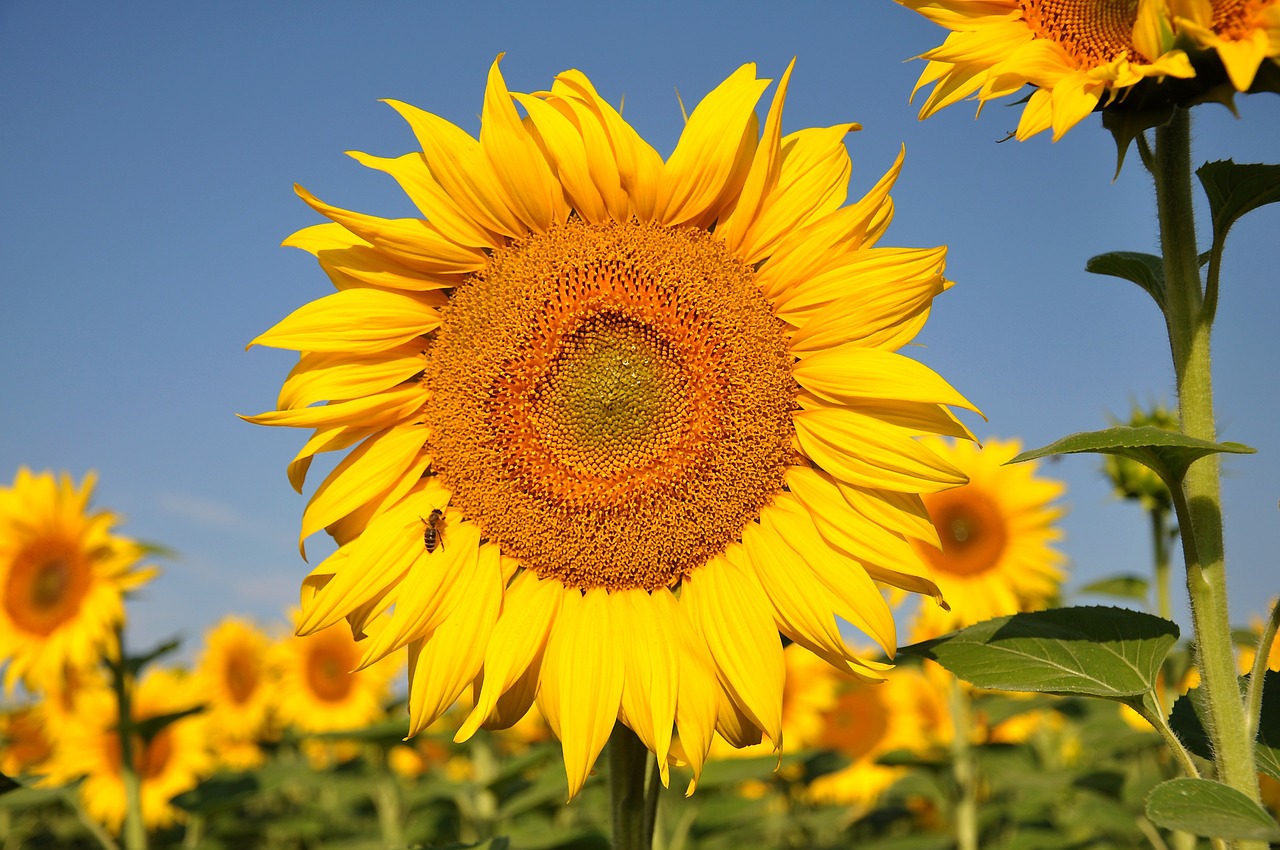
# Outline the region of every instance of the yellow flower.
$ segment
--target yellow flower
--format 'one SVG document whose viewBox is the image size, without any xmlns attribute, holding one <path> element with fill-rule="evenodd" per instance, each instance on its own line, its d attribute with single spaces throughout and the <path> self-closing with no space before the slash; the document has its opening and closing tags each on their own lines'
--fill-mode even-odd
<svg viewBox="0 0 1280 850">
<path fill-rule="evenodd" d="M 144 552 L 136 542 L 111 533 L 118 517 L 106 511 L 87 511 L 96 477 L 90 472 L 78 489 L 66 473 L 56 480 L 51 471 L 33 475 L 26 467 L 19 469 L 13 487 L 0 487 L 0 661 L 8 660 L 4 686 L 9 692 L 20 679 L 37 690 L 61 676 L 65 667 L 86 668 L 113 652 L 113 630 L 124 621 L 123 595 L 155 576 L 156 568 L 136 566 Z"/>
<path fill-rule="evenodd" d="M 66 740 L 58 749 L 57 765 L 64 774 L 86 776 L 78 789 L 85 810 L 91 817 L 114 831 L 120 830 L 126 811 L 126 795 L 121 769 L 121 741 L 116 727 L 119 716 L 115 695 L 102 689 L 86 693 L 78 702 L 79 717 L 58 731 Z M 171 805 L 172 798 L 195 787 L 201 778 L 213 772 L 214 760 L 206 745 L 205 722 L 199 713 L 169 723 L 147 743 L 136 734 L 132 742 L 133 759 L 139 777 L 143 824 L 150 830 L 163 828 L 183 819 L 182 811 Z M 134 722 L 191 709 L 199 704 L 196 682 L 183 671 L 152 668 L 139 679 L 132 695 Z"/>
<path fill-rule="evenodd" d="M 271 643 L 267 635 L 250 623 L 237 617 L 226 617 L 206 634 L 204 650 L 197 664 L 196 673 L 206 711 L 208 730 L 214 750 L 222 763 L 235 769 L 244 769 L 259 765 L 264 758 L 257 742 L 267 734 L 274 690 L 267 654 Z"/>
<path fill-rule="evenodd" d="M 306 578 L 300 632 L 314 632 L 347 618 L 355 630 L 393 606 L 388 625 L 364 642 L 362 665 L 407 645 L 410 664 L 410 733 L 425 729 L 476 681 L 476 705 L 458 735 L 513 724 L 536 702 L 563 746 L 571 796 L 577 793 L 617 719 L 629 725 L 657 756 L 665 783 L 674 734 L 696 777 L 716 728 L 735 745 L 780 740 L 784 663 L 779 631 L 842 669 L 875 680 L 884 665 L 858 658 L 839 636 L 837 614 L 892 652 L 896 639 L 891 614 L 875 582 L 931 593 L 936 590 L 907 539 L 931 534 L 918 495 L 962 484 L 963 474 L 915 441 L 917 434 L 969 434 L 944 405 L 971 406 L 932 370 L 894 352 L 915 336 L 942 290 L 945 249 L 873 248 L 892 217 L 891 189 L 901 158 L 862 201 L 845 206 L 850 164 L 843 140 L 854 124 L 780 133 L 787 69 L 761 128 L 755 106 L 769 83 L 744 64 L 692 112 L 673 154 L 664 161 L 577 70 L 560 73 L 547 93 L 510 94 L 495 61 L 489 73 L 478 141 L 437 116 L 394 101 L 423 149 L 391 160 L 353 153 L 357 161 L 395 176 L 424 218 L 384 219 L 340 209 L 298 192 L 332 222 L 305 229 L 285 242 L 314 253 L 339 290 L 295 312 L 254 342 L 303 352 L 273 410 L 250 421 L 317 429 L 288 470 L 298 487 L 315 452 L 353 448 L 314 493 L 303 516 L 302 537 L 327 528 L 340 547 Z"/>
<path fill-rule="evenodd" d="M 1027 84 L 1037 87 L 1026 102 L 1015 136 L 1021 141 L 1051 127 L 1055 141 L 1101 104 L 1107 106 L 1145 80 L 1167 77 L 1189 78 L 1196 74 L 1185 52 L 1171 48 L 1171 24 L 1159 0 L 897 0 L 952 32 L 942 45 L 920 56 L 929 61 L 914 90 L 935 84 L 919 114 L 922 119 L 970 95 L 982 102 L 1014 94 Z"/>
<path fill-rule="evenodd" d="M 842 770 L 819 777 L 810 784 L 807 794 L 816 803 L 850 806 L 857 817 L 870 809 L 883 791 L 905 773 L 905 768 L 877 764 L 880 757 L 894 750 L 921 752 L 938 743 L 950 732 L 947 715 L 933 688 L 917 668 L 900 667 L 893 670 L 884 682 L 875 684 L 850 679 L 846 681 L 834 707 L 825 716 L 825 730 L 818 743 L 849 758 L 852 762 Z"/>
<path fill-rule="evenodd" d="M 933 606 L 922 606 L 912 640 L 924 640 L 986 619 L 1045 607 L 1056 596 L 1062 577 L 1063 556 L 1052 546 L 1063 537 L 1057 523 L 1064 511 L 1053 503 L 1066 491 L 1062 483 L 1037 477 L 1035 462 L 1003 466 L 1020 451 L 1020 442 L 991 439 L 982 450 L 972 444 L 928 440 L 924 442 L 969 476 L 969 484 L 942 493 L 926 494 L 924 502 L 939 532 L 941 548 L 917 542 L 916 547 L 933 569 L 933 577 L 952 608 L 948 612 Z"/>
<path fill-rule="evenodd" d="M 394 663 L 387 661 L 357 671 L 362 651 L 347 628 L 333 627 L 305 637 L 288 637 L 271 647 L 271 660 L 275 670 L 277 693 L 275 700 L 279 719 L 303 732 L 325 732 L 359 728 L 381 719 L 389 692 L 389 681 L 395 672 Z"/>
<path fill-rule="evenodd" d="M 1250 89 L 1264 60 L 1280 61 L 1280 5 L 1273 0 L 1167 0 L 1175 16 L 1175 30 L 1189 37 L 1198 48 L 1215 50 L 1234 89 L 1243 92 Z"/>
<path fill-rule="evenodd" d="M 41 704 L 33 704 L 10 709 L 0 712 L 0 773 L 10 777 L 43 776 L 49 773 L 49 764 L 54 751 L 55 739 L 48 733 L 52 730 Z"/>
<path fill-rule="evenodd" d="M 1250 629 L 1255 639 L 1251 645 L 1240 646 L 1237 659 L 1237 666 L 1241 675 L 1250 673 L 1257 657 L 1257 639 L 1261 637 L 1265 624 L 1260 618 L 1254 617 Z M 1267 670 L 1280 671 L 1280 640 L 1273 640 L 1267 658 Z M 1278 600 L 1272 599 L 1266 609 L 1269 613 L 1275 606 Z"/>
</svg>

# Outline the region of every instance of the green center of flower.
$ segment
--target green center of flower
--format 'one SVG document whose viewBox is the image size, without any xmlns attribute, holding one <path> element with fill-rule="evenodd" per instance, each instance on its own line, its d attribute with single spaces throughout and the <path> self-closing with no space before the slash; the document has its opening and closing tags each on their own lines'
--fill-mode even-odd
<svg viewBox="0 0 1280 850">
<path fill-rule="evenodd" d="M 629 223 L 590 224 L 576 220 L 495 252 L 487 268 L 455 292 L 435 337 L 423 379 L 432 392 L 425 416 L 433 469 L 452 491 L 451 502 L 492 541 L 527 567 L 574 588 L 654 588 L 671 586 L 726 547 L 783 486 L 782 474 L 792 454 L 793 362 L 781 324 L 755 285 L 752 271 L 709 232 Z"/>
<path fill-rule="evenodd" d="M 566 336 L 531 398 L 531 418 L 547 446 L 565 465 L 594 475 L 609 476 L 652 462 L 676 440 L 686 405 L 679 381 L 682 371 L 676 350 L 651 327 L 614 312 L 602 312 L 587 317 L 577 329 Z"/>
<path fill-rule="evenodd" d="M 1125 53 L 1135 62 L 1143 60 L 1133 44 L 1133 29 L 1137 16 L 1137 0 L 1017 0 L 1028 26 L 1037 36 L 1057 43 L 1085 69 L 1106 65 Z"/>
</svg>

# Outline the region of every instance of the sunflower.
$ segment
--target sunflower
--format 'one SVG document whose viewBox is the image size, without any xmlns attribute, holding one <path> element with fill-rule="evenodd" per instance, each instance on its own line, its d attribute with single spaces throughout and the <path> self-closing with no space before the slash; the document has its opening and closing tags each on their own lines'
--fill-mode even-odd
<svg viewBox="0 0 1280 850">
<path fill-rule="evenodd" d="M 8 709 L 0 712 L 0 773 L 10 777 L 43 776 L 49 774 L 49 763 L 53 755 L 55 740 L 48 732 L 51 728 L 42 706 L 37 703 Z"/>
<path fill-rule="evenodd" d="M 1280 62 L 1280 5 L 1273 0 L 1167 0 L 1174 14 L 1175 31 L 1186 36 L 1200 49 L 1213 50 L 1221 62 L 1234 89 L 1243 92 L 1250 90 L 1264 61 Z"/>
<path fill-rule="evenodd" d="M 1063 537 L 1057 522 L 1065 511 L 1053 503 L 1065 493 L 1065 484 L 1037 476 L 1035 463 L 1003 465 L 1020 451 L 1019 441 L 991 439 L 982 450 L 972 444 L 925 439 L 925 443 L 969 476 L 969 484 L 945 492 L 926 494 L 923 501 L 940 535 L 941 547 L 917 541 L 915 547 L 932 568 L 935 581 L 951 605 L 950 612 L 923 605 L 912 638 L 921 641 L 990 618 L 1046 607 L 1058 593 L 1064 557 L 1052 546 Z"/>
<path fill-rule="evenodd" d="M 851 763 L 840 771 L 818 777 L 808 787 L 808 797 L 816 803 L 851 807 L 857 817 L 869 810 L 884 791 L 906 772 L 905 768 L 878 764 L 880 757 L 894 750 L 924 751 L 942 741 L 941 734 L 946 728 L 946 713 L 932 686 L 917 668 L 899 667 L 891 672 L 884 683 L 872 684 L 852 679 L 845 680 L 834 706 L 823 715 L 824 729 L 817 743 L 850 759 Z"/>
<path fill-rule="evenodd" d="M 259 765 L 264 757 L 256 742 L 267 734 L 274 689 L 267 657 L 271 641 L 267 635 L 247 621 L 236 617 L 226 617 L 206 634 L 204 650 L 197 664 L 196 675 L 207 710 L 208 731 L 219 759 L 230 768 L 243 769 Z"/>
<path fill-rule="evenodd" d="M 897 0 L 952 32 L 942 45 L 919 56 L 929 61 L 912 94 L 929 84 L 935 84 L 920 111 L 921 120 L 970 95 L 983 102 L 1013 94 L 1028 84 L 1037 88 L 1028 99 L 1015 134 L 1020 141 L 1052 127 L 1054 141 L 1095 109 L 1110 104 L 1146 79 L 1190 78 L 1196 74 L 1185 52 L 1171 48 L 1171 24 L 1162 7 L 1163 0 Z"/>
<path fill-rule="evenodd" d="M 86 813 L 115 832 L 119 830 L 126 815 L 126 793 L 121 768 L 121 743 L 117 727 L 119 712 L 113 693 L 94 690 L 78 700 L 78 716 L 58 733 L 66 740 L 57 750 L 56 767 L 66 775 L 86 777 L 78 790 Z M 149 742 L 135 736 L 132 755 L 139 776 L 142 818 L 147 830 L 161 829 L 183 819 L 183 813 L 170 802 L 175 796 L 191 789 L 214 770 L 214 759 L 206 744 L 205 721 L 199 713 L 177 719 L 162 728 Z M 132 696 L 134 722 L 188 710 L 199 705 L 199 694 L 195 679 L 182 670 L 151 668 L 138 680 Z"/>
<path fill-rule="evenodd" d="M 107 511 L 87 512 L 96 477 L 90 472 L 78 489 L 66 473 L 57 480 L 51 472 L 34 474 L 24 467 L 19 469 L 13 487 L 0 487 L 0 661 L 8 660 L 4 686 L 9 693 L 19 680 L 36 689 L 67 667 L 89 667 L 112 651 L 113 630 L 124 621 L 123 595 L 155 576 L 156 568 L 136 566 L 145 552 L 136 542 L 111 533 L 117 518 Z"/>
<path fill-rule="evenodd" d="M 347 618 L 359 636 L 369 620 L 395 607 L 386 627 L 364 641 L 361 665 L 409 647 L 410 733 L 426 728 L 474 682 L 478 697 L 458 737 L 515 723 L 535 700 L 562 744 L 572 798 L 619 719 L 655 753 L 665 783 L 674 734 L 696 777 L 716 728 L 734 744 L 781 742 L 782 632 L 846 672 L 878 680 L 884 665 L 858 658 L 840 638 L 838 614 L 891 652 L 897 638 L 877 581 L 927 594 L 937 591 L 908 539 L 932 534 L 918 495 L 962 484 L 963 474 L 914 439 L 919 434 L 969 435 L 945 405 L 972 406 L 933 371 L 895 352 L 920 330 L 944 281 L 944 250 L 873 247 L 893 216 L 889 195 L 901 158 L 861 201 L 845 206 L 850 163 L 843 139 L 857 124 L 780 133 L 787 69 L 761 128 L 755 106 L 769 83 L 745 64 L 714 89 L 690 115 L 675 150 L 665 161 L 576 70 L 563 72 L 544 93 L 510 93 L 495 61 L 489 72 L 478 140 L 443 119 L 400 102 L 389 103 L 410 124 L 423 150 L 388 159 L 353 153 L 358 162 L 394 176 L 424 217 L 388 220 L 335 207 L 297 190 L 329 223 L 303 229 L 285 242 L 315 254 L 339 291 L 302 307 L 253 342 L 302 352 L 273 410 L 249 421 L 316 429 L 288 469 L 297 487 L 316 452 L 351 449 L 316 490 L 303 515 L 302 538 L 325 527 L 340 546 L 306 578 L 300 633 L 314 632 Z"/>
<path fill-rule="evenodd" d="M 280 721 L 304 732 L 325 732 L 363 727 L 382 717 L 384 704 L 389 694 L 388 684 L 396 669 L 389 660 L 357 671 L 362 651 L 347 628 L 330 628 L 305 637 L 288 637 L 271 647 L 271 658 L 276 684 L 275 704 Z"/>
</svg>

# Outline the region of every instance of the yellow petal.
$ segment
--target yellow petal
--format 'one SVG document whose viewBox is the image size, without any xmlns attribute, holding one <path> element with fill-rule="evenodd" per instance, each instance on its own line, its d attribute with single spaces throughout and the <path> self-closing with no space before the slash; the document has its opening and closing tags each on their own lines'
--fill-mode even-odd
<svg viewBox="0 0 1280 850">
<path fill-rule="evenodd" d="M 495 233 L 472 219 L 454 199 L 449 195 L 435 178 L 427 164 L 424 154 L 415 152 L 395 158 L 382 158 L 355 151 L 347 151 L 348 155 L 367 167 L 384 172 L 393 177 L 430 223 L 446 238 L 462 246 L 478 248 L 497 248 L 504 242 Z"/>
<path fill-rule="evenodd" d="M 809 278 L 793 280 L 789 289 L 774 293 L 775 313 L 785 321 L 798 327 L 827 305 L 838 299 L 875 288 L 899 286 L 901 282 L 922 279 L 934 280 L 940 275 L 945 261 L 946 247 L 929 249 L 871 248 L 848 253 Z"/>
<path fill-rule="evenodd" d="M 655 755 L 663 784 L 669 785 L 668 760 L 676 711 L 679 669 L 677 650 L 678 639 L 675 632 L 676 600 L 667 588 L 659 588 L 651 594 L 642 590 L 624 590 L 609 594 L 612 621 L 620 633 L 628 637 L 622 647 L 625 677 L 621 705 L 633 730 Z"/>
<path fill-rule="evenodd" d="M 427 274 L 462 274 L 480 270 L 486 264 L 486 254 L 479 249 L 461 245 L 445 237 L 434 224 L 418 219 L 386 219 L 346 210 L 324 203 L 299 186 L 295 186 L 295 192 L 310 206 L 322 215 L 346 228 L 378 249 L 390 255 L 395 261 Z"/>
<path fill-rule="evenodd" d="M 559 181 L 569 196 L 574 210 L 585 220 L 592 223 L 599 223 L 609 218 L 605 203 L 593 179 L 582 134 L 567 117 L 550 104 L 530 95 L 514 94 L 516 101 L 525 107 L 538 138 L 555 168 Z"/>
<path fill-rule="evenodd" d="M 744 182 L 756 141 L 757 121 L 753 109 L 770 80 L 756 79 L 754 62 L 742 66 L 705 97 L 690 116 L 675 150 L 665 164 L 659 181 L 655 213 L 658 222 L 670 226 L 686 225 L 706 226 L 714 221 L 723 200 L 735 196 Z"/>
<path fill-rule="evenodd" d="M 520 120 L 499 69 L 501 53 L 491 65 L 485 94 L 481 123 L 480 148 L 508 205 L 529 231 L 544 232 L 555 223 L 561 223 L 567 218 L 568 210 L 559 183 L 537 145 Z"/>
<path fill-rule="evenodd" d="M 840 479 L 855 485 L 919 493 L 934 492 L 964 483 L 968 480 L 959 469 L 921 446 L 901 429 L 876 418 L 846 409 L 826 408 L 793 412 L 798 438 L 805 453 L 824 469 Z"/>
<path fill-rule="evenodd" d="M 608 739 L 618 717 L 624 680 L 623 662 L 618 642 L 620 637 L 609 622 L 609 607 L 604 588 L 593 588 L 575 602 L 576 588 L 568 590 L 544 657 L 542 691 L 550 691 L 552 711 L 544 713 L 550 723 L 554 715 L 563 748 L 570 800 L 575 797 Z M 540 692 L 539 705 L 543 705 L 543 697 Z"/>
<path fill-rule="evenodd" d="M 486 721 L 499 699 L 524 673 L 536 657 L 542 654 L 566 591 L 559 582 L 539 579 L 533 571 L 525 571 L 515 578 L 505 593 L 503 608 L 484 658 L 484 680 L 474 708 L 455 736 L 456 741 L 466 740 Z"/>
<path fill-rule="evenodd" d="M 412 342 L 390 350 L 366 355 L 326 352 L 308 352 L 301 355 L 297 364 L 286 379 L 277 399 L 277 406 L 280 410 L 304 407 L 322 401 L 338 401 L 361 398 L 393 387 L 421 373 L 424 364 L 423 347 L 420 343 Z"/>
<path fill-rule="evenodd" d="M 339 224 L 329 222 L 302 229 L 284 240 L 282 246 L 298 248 L 314 254 L 338 290 L 367 286 L 420 292 L 456 286 L 458 282 L 456 276 L 426 274 L 395 262 L 390 257 Z"/>
<path fill-rule="evenodd" d="M 306 538 L 392 488 L 413 464 L 423 447 L 424 431 L 419 425 L 406 425 L 384 429 L 364 441 L 341 461 L 320 485 L 304 510 L 299 547 Z"/>
<path fill-rule="evenodd" d="M 672 621 L 675 625 L 680 648 L 678 686 L 676 713 L 679 741 L 673 743 L 673 750 L 677 748 L 694 772 L 686 791 L 686 797 L 694 791 L 710 748 L 717 720 L 718 693 L 721 689 L 717 683 L 714 663 L 709 649 L 691 620 L 688 607 L 682 600 L 677 604 Z"/>
<path fill-rule="evenodd" d="M 422 408 L 425 393 L 416 383 L 395 389 L 376 393 L 367 397 L 309 407 L 269 411 L 253 416 L 240 416 L 247 422 L 263 425 L 315 428 L 342 425 L 363 425 L 387 427 L 401 422 Z"/>
<path fill-rule="evenodd" d="M 489 640 L 502 603 L 503 593 L 497 546 L 481 547 L 465 589 L 461 591 L 466 601 L 428 636 L 410 645 L 409 688 L 410 736 L 415 735 L 430 725 L 454 703 L 480 671 Z"/>
<path fill-rule="evenodd" d="M 778 746 L 781 735 L 781 694 L 785 674 L 781 642 L 774 622 L 771 603 L 754 576 L 718 554 L 682 582 L 681 605 L 688 605 L 693 619 L 712 654 L 721 684 L 732 697 L 735 704 Z"/>
<path fill-rule="evenodd" d="M 716 232 L 735 256 L 742 256 L 746 262 L 753 263 L 759 259 L 743 252 L 742 247 L 746 235 L 760 213 L 765 201 L 777 184 L 781 168 L 781 116 L 790 76 L 795 64 L 794 57 L 783 75 L 768 112 L 762 136 L 758 144 L 744 183 L 733 208 L 717 225 Z"/>
<path fill-rule="evenodd" d="M 854 404 L 867 399 L 893 400 L 957 406 L 980 413 L 977 408 L 935 372 L 922 364 L 898 354 L 867 348 L 854 344 L 846 344 L 813 353 L 793 366 L 793 376 L 803 388 L 828 401 L 839 404 Z"/>
<path fill-rule="evenodd" d="M 367 641 L 361 661 L 363 667 L 410 643 L 428 636 L 459 609 L 470 605 L 466 594 L 465 579 L 476 572 L 480 549 L 480 533 L 474 523 L 462 522 L 460 513 L 448 511 L 445 516 L 447 529 L 436 549 L 429 554 L 423 546 L 414 563 L 398 586 L 396 604 L 390 619 L 379 633 Z M 421 547 L 422 540 L 419 532 L 413 536 Z"/>
<path fill-rule="evenodd" d="M 615 221 L 627 221 L 631 213 L 630 200 L 624 188 L 618 162 L 605 125 L 600 116 L 589 103 L 575 95 L 574 91 L 558 78 L 552 92 L 559 92 L 564 95 L 551 98 L 548 102 L 565 115 L 577 129 L 585 154 L 588 170 L 597 193 L 601 196 L 607 215 Z"/>
<path fill-rule="evenodd" d="M 440 323 L 440 312 L 412 296 L 372 289 L 352 289 L 338 292 L 305 304 L 276 325 L 253 340 L 250 344 L 306 351 L 321 351 L 365 354 L 391 349 L 434 330 Z"/>
</svg>

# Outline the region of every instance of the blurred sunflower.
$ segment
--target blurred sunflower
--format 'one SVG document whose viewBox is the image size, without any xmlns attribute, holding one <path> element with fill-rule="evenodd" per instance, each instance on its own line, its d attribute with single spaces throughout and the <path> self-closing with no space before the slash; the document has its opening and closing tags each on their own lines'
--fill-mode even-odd
<svg viewBox="0 0 1280 850">
<path fill-rule="evenodd" d="M 1164 9 L 1164 0 L 897 0 L 951 32 L 942 45 L 919 56 L 929 61 L 914 90 L 935 84 L 919 113 L 922 119 L 972 94 L 981 103 L 1016 93 L 1027 84 L 1037 87 L 1026 102 L 1015 136 L 1021 141 L 1051 127 L 1055 141 L 1101 104 L 1108 105 L 1145 80 L 1167 77 L 1190 78 L 1196 74 L 1185 52 L 1171 47 L 1171 23 Z"/>
<path fill-rule="evenodd" d="M 47 776 L 50 772 L 50 765 L 56 740 L 48 733 L 52 730 L 41 704 L 31 704 L 0 711 L 0 773 L 10 777 Z"/>
<path fill-rule="evenodd" d="M 396 672 L 394 663 L 387 661 L 357 671 L 362 651 L 347 629 L 338 627 L 326 629 L 305 637 L 288 637 L 272 645 L 270 657 L 275 671 L 277 693 L 275 700 L 280 721 L 304 732 L 324 732 L 364 727 L 381 718 L 389 692 L 389 680 Z"/>
<path fill-rule="evenodd" d="M 951 606 L 950 612 L 922 605 L 911 639 L 923 640 L 994 617 L 1043 608 L 1056 597 L 1062 579 L 1063 556 L 1052 546 L 1063 537 L 1057 522 L 1065 511 L 1053 503 L 1066 492 L 1063 483 L 1038 477 L 1035 462 L 1005 466 L 1021 449 L 1019 441 L 990 439 L 985 447 L 926 438 L 923 442 L 969 476 L 969 484 L 952 490 L 925 495 L 924 502 L 940 536 L 940 548 L 918 541 L 915 547 L 932 568 L 932 575 Z"/>
<path fill-rule="evenodd" d="M 1174 27 L 1177 33 L 1187 35 L 1197 47 L 1215 52 L 1235 90 L 1243 92 L 1250 89 L 1264 61 L 1280 62 L 1280 4 L 1272 0 L 1167 0 L 1174 15 Z"/>
<path fill-rule="evenodd" d="M 235 617 L 226 617 L 206 634 L 204 650 L 198 662 L 195 675 L 205 704 L 208 733 L 215 752 L 222 763 L 234 769 L 246 769 L 260 764 L 264 757 L 257 742 L 268 733 L 274 688 L 268 657 L 271 642 L 267 635 L 248 621 Z"/>
<path fill-rule="evenodd" d="M 126 795 L 121 768 L 121 741 L 117 729 L 119 714 L 115 696 L 110 692 L 97 690 L 84 694 L 77 704 L 78 716 L 58 733 L 65 738 L 53 762 L 63 775 L 86 777 L 78 788 L 84 809 L 93 819 L 118 832 L 125 817 Z M 147 830 L 161 829 L 185 818 L 182 811 L 170 803 L 175 796 L 193 788 L 214 769 L 214 759 L 207 746 L 204 718 L 199 714 L 185 716 L 163 727 L 149 742 L 136 735 L 133 740 L 133 759 L 139 776 L 142 817 Z M 132 696 L 134 722 L 188 710 L 199 705 L 199 692 L 193 677 L 180 670 L 151 668 L 138 680 Z"/>
<path fill-rule="evenodd" d="M 1237 661 L 1237 666 L 1241 675 L 1250 673 L 1257 657 L 1257 642 L 1264 630 L 1265 624 L 1262 619 L 1255 616 L 1251 622 L 1249 630 L 1253 638 L 1252 642 L 1240 646 Z M 1268 653 L 1266 670 L 1280 671 L 1280 640 L 1273 640 Z M 1277 604 L 1277 599 L 1272 599 L 1268 604 L 1266 609 L 1269 613 Z"/>
<path fill-rule="evenodd" d="M 851 807 L 857 817 L 872 808 L 881 794 L 906 772 L 905 768 L 877 764 L 880 757 L 894 750 L 924 751 L 942 740 L 948 729 L 945 710 L 932 687 L 917 668 L 899 667 L 890 672 L 883 683 L 869 683 L 851 679 L 845 681 L 834 706 L 823 715 L 824 729 L 817 743 L 850 759 L 851 764 L 839 771 L 819 777 L 809 784 L 808 795 L 816 803 Z"/>
<path fill-rule="evenodd" d="M 570 795 L 576 794 L 618 719 L 629 725 L 656 756 L 665 783 L 674 727 L 696 778 L 715 728 L 737 743 L 780 739 L 784 661 L 778 631 L 852 674 L 877 680 L 884 665 L 857 658 L 839 636 L 838 614 L 893 652 L 893 619 L 875 581 L 929 594 L 937 591 L 906 539 L 929 534 L 919 495 L 962 484 L 963 474 L 913 439 L 920 434 L 970 435 L 944 405 L 971 406 L 932 370 L 894 352 L 915 336 L 942 290 L 945 249 L 873 248 L 893 216 L 889 195 L 901 158 L 860 202 L 844 206 L 851 163 L 842 139 L 856 124 L 780 133 L 787 69 L 760 132 L 755 106 L 769 82 L 745 64 L 701 101 L 665 163 L 576 70 L 560 74 L 546 93 L 510 93 L 495 61 L 490 70 L 478 140 L 433 114 L 393 101 L 423 149 L 391 160 L 353 153 L 357 161 L 395 177 L 424 218 L 384 219 L 327 205 L 300 189 L 303 199 L 332 222 L 301 230 L 285 242 L 315 254 L 339 291 L 299 309 L 253 342 L 302 352 L 273 410 L 249 420 L 317 429 L 288 469 L 298 487 L 315 452 L 353 448 L 318 488 L 303 515 L 302 537 L 325 527 L 340 546 L 306 578 L 301 634 L 348 619 L 355 631 L 394 605 L 388 626 L 366 640 L 361 665 L 409 646 L 411 734 L 429 726 L 474 681 L 483 681 L 460 740 L 484 725 L 500 729 L 524 716 L 534 699 L 563 745 Z"/>
<path fill-rule="evenodd" d="M 19 680 L 36 690 L 57 679 L 66 667 L 85 668 L 94 665 L 106 655 L 113 652 L 113 630 L 124 621 L 123 595 L 150 580 L 157 572 L 154 567 L 137 567 L 145 552 L 136 542 L 111 533 L 118 517 L 106 511 L 87 511 L 96 477 L 90 472 L 78 488 L 66 473 L 56 479 L 51 472 L 34 474 L 24 467 L 19 469 L 12 487 L 0 487 L 0 662 L 8 659 L 4 686 L 9 693 Z"/>
</svg>

